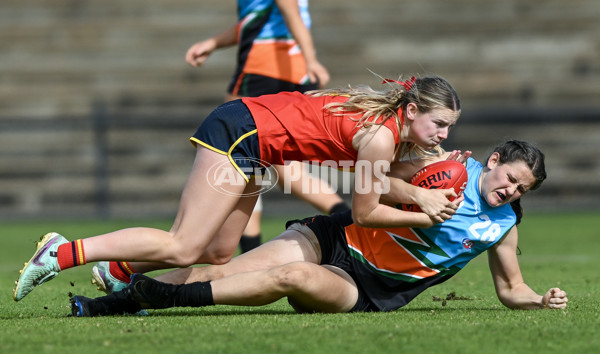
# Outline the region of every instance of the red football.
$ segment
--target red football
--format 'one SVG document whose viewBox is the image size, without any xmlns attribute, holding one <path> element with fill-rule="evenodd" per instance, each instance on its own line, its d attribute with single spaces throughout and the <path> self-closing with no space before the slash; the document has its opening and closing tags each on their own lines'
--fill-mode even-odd
<svg viewBox="0 0 600 354">
<path fill-rule="evenodd" d="M 460 162 L 453 160 L 443 160 L 426 166 L 420 170 L 411 178 L 410 183 L 414 185 L 429 189 L 448 189 L 453 188 L 459 197 L 463 192 L 467 184 L 468 176 L 465 166 Z M 418 205 L 402 205 L 402 210 L 419 212 L 421 210 Z"/>
</svg>

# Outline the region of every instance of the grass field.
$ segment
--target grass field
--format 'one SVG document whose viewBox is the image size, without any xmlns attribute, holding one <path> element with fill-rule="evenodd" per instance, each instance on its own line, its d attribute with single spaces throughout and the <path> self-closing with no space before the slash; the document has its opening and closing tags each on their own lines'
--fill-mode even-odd
<svg viewBox="0 0 600 354">
<path fill-rule="evenodd" d="M 12 288 L 21 266 L 32 254 L 39 236 L 49 231 L 57 231 L 69 238 L 90 236 L 128 226 L 152 226 L 167 229 L 170 222 L 86 222 L 5 222 L 0 225 L 0 247 L 2 254 L 0 262 L 0 353 L 159 353 L 231 353 L 274 352 L 297 353 L 541 353 L 600 353 L 600 231 L 596 214 L 534 214 L 526 216 L 520 228 L 520 263 L 526 282 L 539 294 L 556 285 L 569 292 L 568 310 L 514 311 L 504 308 L 496 298 L 485 255 L 478 258 L 450 281 L 428 290 L 407 306 L 394 312 L 369 314 L 297 315 L 284 299 L 269 306 L 252 308 L 219 306 L 200 309 L 185 308 L 153 311 L 146 317 L 125 316 L 101 318 L 70 318 L 68 303 L 69 293 L 91 296 L 100 295 L 90 283 L 91 264 L 66 271 L 16 304 L 12 299 Z M 265 234 L 275 235 L 282 229 L 283 220 L 265 220 Z M 467 300 L 439 301 L 452 293 Z"/>
</svg>

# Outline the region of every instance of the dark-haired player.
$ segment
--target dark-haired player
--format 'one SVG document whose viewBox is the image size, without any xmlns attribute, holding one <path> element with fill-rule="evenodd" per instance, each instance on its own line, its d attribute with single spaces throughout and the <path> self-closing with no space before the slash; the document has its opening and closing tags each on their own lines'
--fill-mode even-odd
<svg viewBox="0 0 600 354">
<path fill-rule="evenodd" d="M 565 308 L 568 300 L 565 292 L 558 288 L 552 288 L 542 295 L 537 294 L 523 280 L 517 258 L 518 225 L 522 215 L 519 200 L 526 192 L 538 188 L 546 177 L 543 154 L 533 145 L 519 141 L 509 141 L 496 148 L 484 165 L 469 157 L 465 162 L 470 179 L 464 193 L 464 199 L 453 218 L 429 228 L 365 228 L 352 223 L 351 213 L 323 216 L 290 222 L 288 229 L 277 238 L 248 253 L 235 258 L 229 264 L 199 268 L 181 269 L 159 276 L 162 281 L 179 284 L 173 285 L 136 274 L 126 290 L 93 300 L 78 295 L 72 299 L 72 313 L 76 316 L 92 316 L 122 313 L 134 313 L 142 308 L 164 308 L 178 306 L 207 306 L 217 304 L 257 306 L 264 305 L 286 297 L 297 312 L 391 311 L 405 305 L 426 288 L 446 281 L 459 271 L 472 259 L 486 250 L 498 298 L 507 307 L 517 309 Z M 406 180 L 426 162 L 414 161 L 394 166 L 392 174 Z M 462 160 L 466 157 L 452 153 L 449 158 Z"/>
</svg>

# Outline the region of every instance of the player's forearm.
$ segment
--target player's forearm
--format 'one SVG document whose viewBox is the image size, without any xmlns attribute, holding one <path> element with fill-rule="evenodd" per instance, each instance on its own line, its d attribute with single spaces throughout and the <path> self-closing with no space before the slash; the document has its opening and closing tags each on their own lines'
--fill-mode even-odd
<svg viewBox="0 0 600 354">
<path fill-rule="evenodd" d="M 391 228 L 396 227 L 420 227 L 425 228 L 430 227 L 434 224 L 429 217 L 425 213 L 403 211 L 386 205 L 380 204 L 374 207 L 375 208 L 366 207 L 355 202 L 355 198 L 353 198 L 352 213 L 354 223 L 360 226 L 365 227 L 378 228 L 387 227 Z"/>
<path fill-rule="evenodd" d="M 297 0 L 276 0 L 277 5 L 281 13 L 288 28 L 294 39 L 298 44 L 307 63 L 311 63 L 317 61 L 317 58 L 312 37 L 309 30 L 304 23 L 301 17 Z"/>
<path fill-rule="evenodd" d="M 410 184 L 401 179 L 393 177 L 389 177 L 390 187 L 388 193 L 382 194 L 381 198 L 387 202 L 392 203 L 414 204 L 418 200 L 417 196 L 420 191 L 419 187 Z"/>
<path fill-rule="evenodd" d="M 224 31 L 212 37 L 215 43 L 215 48 L 220 48 L 229 47 L 237 44 L 238 39 L 237 38 L 237 28 L 238 24 L 236 23 Z"/>
</svg>

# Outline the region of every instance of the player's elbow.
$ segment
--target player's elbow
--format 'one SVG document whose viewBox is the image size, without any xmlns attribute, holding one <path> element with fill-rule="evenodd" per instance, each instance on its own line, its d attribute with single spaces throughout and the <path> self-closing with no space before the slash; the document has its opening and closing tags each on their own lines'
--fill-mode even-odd
<svg viewBox="0 0 600 354">
<path fill-rule="evenodd" d="M 501 303 L 506 307 L 512 310 L 516 310 L 519 309 L 519 305 L 518 307 L 514 302 L 510 301 L 510 299 L 502 297 L 499 296 L 498 298 Z"/>
<path fill-rule="evenodd" d="M 534 304 L 529 303 L 526 299 L 522 299 L 514 293 L 508 291 L 506 292 L 497 294 L 500 302 L 506 307 L 512 310 L 526 310 L 538 307 Z"/>
<path fill-rule="evenodd" d="M 369 213 L 359 212 L 361 211 L 356 211 L 352 210 L 352 215 L 354 223 L 355 224 L 361 227 L 373 227 L 376 225 L 374 225 Z"/>
<path fill-rule="evenodd" d="M 515 305 L 513 301 L 511 299 L 511 294 L 509 290 L 507 289 L 500 289 L 496 286 L 496 294 L 499 301 L 506 307 L 510 309 L 515 309 Z"/>
</svg>

